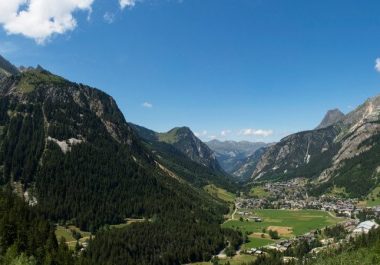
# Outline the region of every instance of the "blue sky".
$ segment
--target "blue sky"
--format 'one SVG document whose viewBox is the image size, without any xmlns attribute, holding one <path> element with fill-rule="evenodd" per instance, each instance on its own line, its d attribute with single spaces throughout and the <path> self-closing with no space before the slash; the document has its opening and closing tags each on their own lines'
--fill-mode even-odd
<svg viewBox="0 0 380 265">
<path fill-rule="evenodd" d="M 258 141 L 276 141 L 290 133 L 313 128 L 318 124 L 327 110 L 336 107 L 347 113 L 368 98 L 380 93 L 380 73 L 375 70 L 375 61 L 380 55 L 380 1 L 332 0 L 309 1 L 299 0 L 143 0 L 139 1 L 115 0 L 77 0 L 78 6 L 66 6 L 54 12 L 50 6 L 37 10 L 46 2 L 62 3 L 68 0 L 31 0 L 39 4 L 33 10 L 22 4 L 23 0 L 14 0 L 21 3 L 13 17 L 1 13 L 6 1 L 0 1 L 0 53 L 17 65 L 41 65 L 47 69 L 66 78 L 102 89 L 115 98 L 127 120 L 158 131 L 166 131 L 175 126 L 188 126 L 205 141 L 213 138 Z M 50 19 L 51 27 L 40 27 L 38 20 L 43 22 L 45 14 Z M 72 15 L 71 19 L 65 20 L 67 14 Z M 39 19 L 30 20 L 28 16 Z M 21 16 L 23 8 L 26 13 Z"/>
</svg>

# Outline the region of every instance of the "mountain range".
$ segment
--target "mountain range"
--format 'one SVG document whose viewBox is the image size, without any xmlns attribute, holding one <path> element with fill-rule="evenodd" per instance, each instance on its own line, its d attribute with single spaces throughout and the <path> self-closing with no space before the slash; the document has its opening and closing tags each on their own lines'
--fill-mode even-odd
<svg viewBox="0 0 380 265">
<path fill-rule="evenodd" d="M 214 139 L 206 143 L 215 153 L 217 159 L 223 169 L 227 172 L 239 179 L 245 179 L 248 175 L 244 172 L 249 172 L 249 170 L 246 170 L 247 164 L 251 165 L 255 158 L 257 159 L 257 155 L 256 151 L 270 145 L 266 143 L 262 142 L 254 142 L 242 141 L 238 142 L 234 141 L 222 141 Z"/>
<path fill-rule="evenodd" d="M 183 178 L 187 181 L 198 187 L 202 187 L 209 184 L 215 184 L 221 187 L 231 190 L 235 190 L 234 186 L 234 182 L 226 172 L 222 169 L 217 160 L 213 151 L 208 146 L 195 136 L 195 134 L 187 127 L 180 127 L 174 128 L 165 133 L 159 133 L 135 124 L 130 124 L 142 139 L 146 146 L 155 156 L 161 167 L 164 167 L 174 174 Z"/>
<path fill-rule="evenodd" d="M 0 68 L 2 75 L 0 79 L 0 185 L 10 188 L 46 218 L 54 222 L 69 223 L 87 231 L 98 232 L 84 258 L 83 264 L 177 264 L 186 262 L 206 260 L 226 246 L 231 237 L 238 234 L 222 230 L 219 225 L 223 216 L 229 209 L 228 205 L 219 199 L 212 197 L 202 189 L 204 185 L 213 184 L 233 190 L 234 186 L 227 174 L 221 169 L 211 150 L 194 136 L 188 128 L 176 128 L 165 134 L 155 134 L 153 138 L 140 136 L 142 130 L 126 121 L 113 98 L 98 89 L 72 82 L 51 73 L 41 67 L 18 69 L 2 58 Z M 117 236 L 102 227 L 124 223 L 126 218 L 138 218 L 146 221 L 118 231 Z M 112 247 L 107 247 L 112 237 Z"/>
<path fill-rule="evenodd" d="M 11 251 L 27 251 L 38 258 L 38 264 L 72 264 L 74 257 L 67 249 L 60 249 L 54 234 L 54 224 L 74 225 L 83 230 L 96 233 L 85 252 L 77 257 L 80 265 L 125 264 L 182 264 L 208 260 L 227 247 L 236 250 L 244 238 L 241 232 L 221 227 L 223 216 L 233 208 L 226 200 L 207 192 L 206 187 L 212 186 L 214 191 L 222 191 L 231 196 L 252 184 L 301 178 L 308 178 L 308 191 L 312 195 L 319 195 L 338 190 L 343 197 L 364 197 L 379 184 L 380 170 L 380 96 L 371 98 L 349 113 L 344 115 L 339 109 L 330 110 L 315 129 L 289 135 L 277 143 L 257 143 L 214 140 L 204 144 L 188 127 L 177 127 L 165 132 L 156 132 L 127 121 L 112 97 L 98 89 L 72 82 L 40 67 L 17 68 L 0 55 L 0 210 L 7 214 L 0 216 L 0 254 Z M 67 262 L 60 263 L 58 255 L 66 255 Z M 125 224 L 125 220 L 139 220 L 131 224 Z M 113 229 L 112 225 L 123 228 Z"/>
<path fill-rule="evenodd" d="M 380 171 L 380 95 L 369 99 L 350 113 L 343 116 L 338 110 L 328 112 L 320 125 L 314 130 L 296 133 L 286 137 L 276 144 L 268 148 L 261 158 L 252 174 L 252 178 L 257 181 L 261 180 L 288 179 L 298 177 L 305 177 L 312 180 L 314 191 L 318 194 L 327 192 L 335 187 L 343 189 L 343 195 L 357 197 L 364 196 L 377 185 Z"/>
</svg>

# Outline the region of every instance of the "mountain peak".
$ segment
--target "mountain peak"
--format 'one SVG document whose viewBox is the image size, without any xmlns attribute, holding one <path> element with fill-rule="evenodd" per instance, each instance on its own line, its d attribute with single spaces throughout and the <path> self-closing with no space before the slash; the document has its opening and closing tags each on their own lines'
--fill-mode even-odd
<svg viewBox="0 0 380 265">
<path fill-rule="evenodd" d="M 328 127 L 343 119 L 345 115 L 343 115 L 345 114 L 338 109 L 336 108 L 334 109 L 328 110 L 320 124 L 316 127 L 316 129 L 320 129 Z"/>
<path fill-rule="evenodd" d="M 0 54 L 0 78 L 3 76 L 15 75 L 19 73 L 19 71 L 16 67 L 3 57 Z"/>
</svg>

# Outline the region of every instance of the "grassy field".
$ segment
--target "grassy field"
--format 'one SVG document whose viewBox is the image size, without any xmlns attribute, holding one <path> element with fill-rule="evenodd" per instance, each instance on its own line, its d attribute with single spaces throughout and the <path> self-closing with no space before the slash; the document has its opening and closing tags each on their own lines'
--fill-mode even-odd
<svg viewBox="0 0 380 265">
<path fill-rule="evenodd" d="M 267 238 L 263 239 L 258 237 L 263 231 L 267 232 L 269 228 L 276 230 L 279 232 L 281 238 L 288 238 L 306 233 L 312 230 L 335 224 L 343 220 L 343 219 L 334 217 L 326 212 L 314 210 L 276 210 L 267 209 L 263 210 L 254 210 L 253 214 L 262 218 L 262 222 L 245 221 L 235 220 L 230 220 L 221 225 L 224 227 L 236 229 L 248 234 L 251 241 L 242 247 L 247 248 L 248 246 L 255 247 L 259 247 L 270 243 Z"/>
<path fill-rule="evenodd" d="M 83 243 L 90 238 L 91 234 L 90 232 L 81 231 L 80 229 L 74 226 L 69 226 L 66 228 L 62 226 L 57 226 L 56 231 L 55 229 L 55 234 L 58 241 L 63 237 L 64 238 L 66 243 L 69 247 L 70 249 L 74 249 L 76 244 L 76 240 L 73 236 L 71 230 L 74 230 L 80 233 L 82 237 L 79 240 L 80 243 Z"/>
<path fill-rule="evenodd" d="M 253 187 L 250 191 L 249 195 L 252 196 L 254 196 L 260 198 L 264 198 L 269 196 L 269 192 L 265 191 L 263 187 Z"/>
<path fill-rule="evenodd" d="M 133 223 L 138 223 L 143 222 L 146 220 L 144 219 L 140 219 L 130 218 L 126 218 L 125 221 L 125 223 L 118 224 L 114 225 L 110 225 L 111 228 L 115 228 L 118 229 L 123 228 Z"/>
<path fill-rule="evenodd" d="M 334 186 L 332 190 L 328 193 L 331 195 L 339 197 L 344 197 L 348 196 L 347 192 L 346 192 L 345 188 L 339 187 Z"/>
<path fill-rule="evenodd" d="M 244 244 L 242 247 L 242 250 L 254 248 L 258 248 L 263 246 L 268 245 L 275 242 L 276 241 L 266 238 L 255 237 L 249 236 L 249 242 Z"/>
<path fill-rule="evenodd" d="M 228 262 L 232 265 L 241 265 L 242 263 L 246 263 L 251 262 L 255 260 L 255 257 L 250 255 L 240 254 L 242 255 L 235 255 L 235 256 L 231 258 L 221 259 L 219 260 L 219 264 L 222 265 L 226 264 Z M 200 262 L 196 263 L 191 263 L 191 265 L 212 265 L 212 263 L 210 262 Z"/>
<path fill-rule="evenodd" d="M 232 193 L 229 192 L 221 188 L 219 188 L 212 184 L 206 186 L 205 185 L 203 189 L 212 196 L 216 198 L 218 198 L 226 202 L 233 203 L 236 197 L 237 196 Z"/>
<path fill-rule="evenodd" d="M 378 194 L 380 194 L 380 187 L 376 187 L 368 196 L 368 200 L 362 201 L 360 203 L 361 206 L 366 206 L 371 207 L 380 205 L 380 197 L 377 197 Z"/>
</svg>

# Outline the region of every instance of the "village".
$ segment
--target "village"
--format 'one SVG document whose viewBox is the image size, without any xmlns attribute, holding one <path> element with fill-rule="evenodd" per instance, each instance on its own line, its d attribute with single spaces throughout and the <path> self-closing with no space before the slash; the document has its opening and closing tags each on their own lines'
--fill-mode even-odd
<svg viewBox="0 0 380 265">
<path fill-rule="evenodd" d="M 282 238 L 270 244 L 260 247 L 254 247 L 242 250 L 244 254 L 252 255 L 256 256 L 265 255 L 270 252 L 279 252 L 284 255 L 283 260 L 285 263 L 298 258 L 294 256 L 295 249 L 302 245 L 309 256 L 314 256 L 323 251 L 330 249 L 335 249 L 339 247 L 362 234 L 367 234 L 372 229 L 378 228 L 379 224 L 375 220 L 380 220 L 380 206 L 364 207 L 360 205 L 358 199 L 343 199 L 333 195 L 323 195 L 319 197 L 308 196 L 306 189 L 301 180 L 296 179 L 287 182 L 267 183 L 263 186 L 263 190 L 267 195 L 260 197 L 255 196 L 249 197 L 241 197 L 237 198 L 235 204 L 236 212 L 243 220 L 253 222 L 260 223 L 264 221 L 263 217 L 253 214 L 259 209 L 294 210 L 318 210 L 329 213 L 332 216 L 341 217 L 342 221 L 328 228 L 315 229 L 301 235 L 287 238 Z"/>
<path fill-rule="evenodd" d="M 349 199 L 351 198 L 344 199 L 338 196 L 332 194 L 324 195 L 317 197 L 309 196 L 304 184 L 305 184 L 304 179 L 294 179 L 286 182 L 281 182 L 265 183 L 262 188 L 267 194 L 267 195 L 260 198 L 256 196 L 240 197 L 236 199 L 236 207 L 239 209 L 247 208 L 248 209 L 293 209 L 297 210 L 304 209 L 312 209 L 333 212 L 338 216 L 351 217 L 355 218 L 363 211 L 372 211 L 376 217 L 380 217 L 380 206 L 366 207 L 361 206 L 358 199 Z"/>
</svg>

